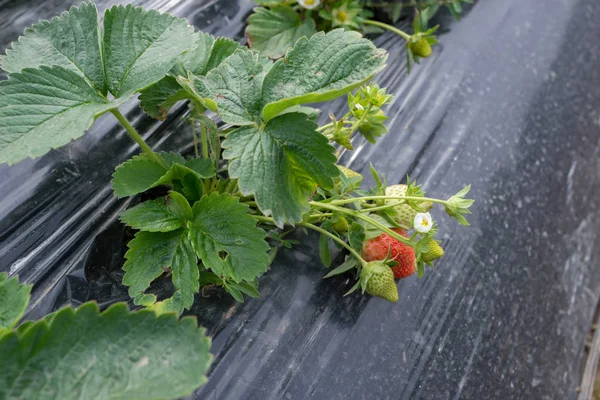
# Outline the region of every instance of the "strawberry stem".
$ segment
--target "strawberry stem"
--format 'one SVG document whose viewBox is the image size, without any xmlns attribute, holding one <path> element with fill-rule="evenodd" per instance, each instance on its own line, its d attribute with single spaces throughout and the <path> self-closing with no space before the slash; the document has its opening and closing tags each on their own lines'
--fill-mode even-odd
<svg viewBox="0 0 600 400">
<path fill-rule="evenodd" d="M 415 246 L 410 240 L 400 235 L 389 228 L 383 225 L 377 221 L 357 211 L 351 210 L 346 208 L 340 207 L 327 203 L 322 203 L 314 201 L 310 201 L 310 205 L 321 208 L 323 208 L 349 215 L 362 220 L 375 227 L 397 240 L 414 248 Z"/>
<path fill-rule="evenodd" d="M 122 114 L 118 109 L 119 108 L 115 108 L 110 111 L 116 118 L 126 130 L 130 136 L 140 147 L 148 157 L 148 158 L 157 163 L 166 169 L 168 169 L 168 167 L 164 160 L 156 153 L 152 150 L 137 131 Z"/>
<path fill-rule="evenodd" d="M 367 25 L 371 25 L 379 27 L 397 34 L 406 40 L 410 40 L 411 36 L 406 33 L 403 31 L 392 26 L 378 21 L 370 20 L 364 20 L 363 23 Z"/>
<path fill-rule="evenodd" d="M 411 201 L 424 202 L 429 201 L 433 203 L 437 203 L 445 205 L 449 202 L 446 200 L 437 199 L 425 197 L 401 196 L 365 196 L 363 197 L 357 197 L 346 199 L 336 200 L 328 203 L 334 205 L 341 205 L 345 204 L 354 203 L 358 201 L 379 200 L 406 200 Z M 385 208 L 400 205 L 397 203 L 381 207 Z M 375 209 L 371 208 L 370 211 Z"/>
</svg>

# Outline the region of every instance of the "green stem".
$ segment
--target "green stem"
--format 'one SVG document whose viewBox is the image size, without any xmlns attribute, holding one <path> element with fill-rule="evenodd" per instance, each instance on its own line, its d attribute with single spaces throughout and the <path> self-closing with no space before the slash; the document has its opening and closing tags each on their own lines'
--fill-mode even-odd
<svg viewBox="0 0 600 400">
<path fill-rule="evenodd" d="M 257 220 L 257 221 L 274 224 L 274 220 L 273 218 L 257 215 L 253 215 L 251 216 Z"/>
<path fill-rule="evenodd" d="M 333 126 L 333 123 L 330 123 L 326 124 L 317 128 L 317 131 L 320 132 L 321 132 Z"/>
<path fill-rule="evenodd" d="M 364 112 L 360 119 L 356 121 L 353 125 L 353 126 L 349 135 L 351 137 L 359 127 L 360 125 L 365 119 L 369 114 L 374 105 L 370 104 L 369 105 L 365 111 Z"/>
<path fill-rule="evenodd" d="M 195 119 L 191 118 L 190 119 L 190 120 L 192 131 L 193 140 L 195 155 L 197 157 L 199 156 L 198 143 L 198 138 L 196 132 L 196 123 Z"/>
<path fill-rule="evenodd" d="M 209 158 L 208 143 L 206 128 L 202 123 L 200 126 L 201 131 L 202 151 L 203 158 L 207 159 Z"/>
<path fill-rule="evenodd" d="M 408 41 L 409 40 L 411 36 L 399 29 L 385 23 L 373 20 L 364 20 L 363 22 L 364 24 L 376 26 L 390 31 L 397 34 L 403 38 Z"/>
<path fill-rule="evenodd" d="M 147 156 L 152 160 L 167 169 L 168 167 L 164 160 L 150 148 L 136 130 L 129 122 L 121 113 L 118 109 L 119 108 L 115 108 L 110 111 L 117 119 L 126 130 L 130 136 L 140 147 Z"/>
<path fill-rule="evenodd" d="M 362 220 L 375 227 L 399 241 L 408 245 L 414 248 L 414 244 L 408 239 L 400 235 L 389 228 L 385 226 L 373 219 L 356 211 L 341 207 L 336 206 L 328 203 L 323 203 L 312 201 L 310 203 L 311 206 L 328 209 L 332 211 L 336 211 L 345 214 L 350 215 Z"/>
<path fill-rule="evenodd" d="M 304 222 L 297 225 L 303 226 L 316 231 L 331 238 L 345 248 L 355 257 L 360 261 L 363 268 L 367 263 L 361 256 L 361 255 L 352 248 L 344 241 L 338 237 L 327 231 L 315 225 L 308 223 Z"/>
<path fill-rule="evenodd" d="M 433 203 L 437 203 L 445 205 L 447 204 L 447 200 L 436 199 L 432 198 L 424 197 L 402 196 L 366 196 L 362 197 L 358 197 L 347 199 L 336 200 L 327 204 L 337 205 L 341 205 L 345 204 L 354 203 L 358 201 L 379 200 L 407 200 L 411 201 L 424 202 L 429 201 Z"/>
</svg>

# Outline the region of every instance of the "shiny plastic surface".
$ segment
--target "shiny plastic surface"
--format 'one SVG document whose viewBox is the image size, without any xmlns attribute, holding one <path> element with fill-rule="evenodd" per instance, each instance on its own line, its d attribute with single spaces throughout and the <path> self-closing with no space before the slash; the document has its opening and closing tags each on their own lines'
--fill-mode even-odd
<svg viewBox="0 0 600 400">
<path fill-rule="evenodd" d="M 390 133 L 374 145 L 356 143 L 356 151 L 342 155 L 344 163 L 367 174 L 369 161 L 392 183 L 400 182 L 407 173 L 423 184 L 429 195 L 446 198 L 470 182 L 475 203 L 470 228 L 460 227 L 436 208 L 446 256 L 420 280 L 412 277 L 399 282 L 400 301 L 396 304 L 357 295 L 341 297 L 352 284 L 345 276 L 324 281 L 315 236 L 296 235 L 304 242 L 292 251 L 283 249 L 260 283 L 262 298 L 239 304 L 219 290 L 209 290 L 200 295 L 190 313 L 197 316 L 213 338 L 214 361 L 207 384 L 194 394 L 199 399 L 574 399 L 581 378 L 585 344 L 600 292 L 600 23 L 600 3 L 596 0 L 488 0 L 478 2 L 459 24 L 442 14 L 441 45 L 407 77 L 403 49 L 397 38 L 385 33 L 375 43 L 390 50 L 389 66 L 376 80 L 396 95 L 396 103 L 388 109 Z M 131 235 L 115 219 L 129 203 L 112 198 L 109 182 L 114 167 L 138 151 L 111 116 L 103 116 L 86 136 L 37 160 L 27 160 L 12 167 L 0 166 L 0 271 L 9 271 L 34 284 L 32 305 L 26 317 L 35 318 L 64 305 L 94 300 L 104 305 L 129 298 L 120 283 L 124 236 Z M 241 37 L 243 22 L 252 6 L 251 1 L 189 1 L 136 1 L 187 17 L 196 27 L 219 35 Z M 0 49 L 5 48 L 29 23 L 55 15 L 69 7 L 69 1 L 0 1 Z M 127 113 L 154 147 L 189 151 L 190 132 L 183 118 L 187 109 L 183 104 L 163 123 L 152 121 L 135 110 Z M 342 112 L 344 100 L 324 108 L 323 119 L 330 112 Z"/>
</svg>

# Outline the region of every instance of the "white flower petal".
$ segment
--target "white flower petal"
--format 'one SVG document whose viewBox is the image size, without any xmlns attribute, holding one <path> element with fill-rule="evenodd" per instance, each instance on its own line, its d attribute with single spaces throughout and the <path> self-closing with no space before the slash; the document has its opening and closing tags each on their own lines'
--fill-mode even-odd
<svg viewBox="0 0 600 400">
<path fill-rule="evenodd" d="M 298 0 L 298 4 L 304 8 L 307 9 L 313 9 L 319 6 L 320 4 L 320 0 Z"/>
<path fill-rule="evenodd" d="M 415 230 L 420 233 L 426 233 L 430 231 L 433 226 L 433 222 L 430 212 L 424 213 L 417 213 L 414 219 L 413 224 Z"/>
</svg>

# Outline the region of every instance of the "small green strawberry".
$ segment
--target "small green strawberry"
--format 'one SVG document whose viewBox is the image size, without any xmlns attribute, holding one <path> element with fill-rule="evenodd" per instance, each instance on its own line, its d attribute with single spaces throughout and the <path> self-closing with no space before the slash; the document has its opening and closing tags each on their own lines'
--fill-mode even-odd
<svg viewBox="0 0 600 400">
<path fill-rule="evenodd" d="M 417 41 L 418 42 L 412 43 L 410 45 L 410 49 L 414 55 L 419 56 L 417 57 L 425 58 L 429 57 L 432 53 L 431 45 L 429 43 L 426 38 L 422 38 Z"/>
<path fill-rule="evenodd" d="M 374 261 L 366 264 L 361 271 L 361 280 L 367 284 L 363 286 L 368 294 L 382 298 L 391 302 L 398 302 L 399 297 L 392 270 L 385 262 L 379 261 Z"/>
<path fill-rule="evenodd" d="M 408 204 L 401 204 L 393 208 L 397 211 L 397 215 L 394 216 L 394 220 L 401 226 L 406 229 L 409 229 L 413 227 L 413 222 L 416 215 L 419 211 L 415 210 Z M 386 188 L 385 196 L 401 197 L 406 195 L 407 185 L 400 184 L 398 185 L 393 185 Z M 425 212 L 429 211 L 433 207 L 433 203 L 427 201 L 425 202 L 418 203 L 418 206 L 422 208 Z M 401 200 L 386 200 L 385 205 L 399 203 Z"/>
<path fill-rule="evenodd" d="M 435 239 L 432 238 L 428 241 L 427 246 L 429 247 L 429 251 L 427 253 L 423 254 L 422 255 L 422 260 L 426 262 L 430 262 L 435 260 L 441 257 L 445 254 L 443 249 Z"/>
<path fill-rule="evenodd" d="M 338 165 L 339 166 L 337 166 L 341 173 L 343 173 L 345 177 L 349 179 L 350 178 L 357 177 L 359 178 L 359 182 L 362 182 L 363 178 L 363 176 L 361 174 L 346 167 Z"/>
</svg>

